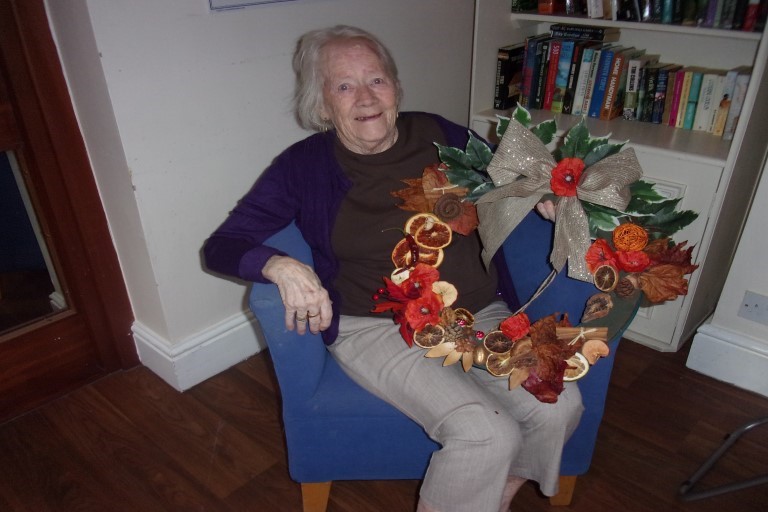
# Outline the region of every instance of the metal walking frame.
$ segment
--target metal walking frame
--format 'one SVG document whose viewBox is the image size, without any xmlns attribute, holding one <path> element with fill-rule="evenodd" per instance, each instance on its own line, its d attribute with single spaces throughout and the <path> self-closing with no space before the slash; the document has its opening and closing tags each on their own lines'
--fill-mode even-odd
<svg viewBox="0 0 768 512">
<path fill-rule="evenodd" d="M 691 492 L 693 488 L 699 481 L 712 467 L 723 454 L 745 433 L 758 426 L 768 423 L 768 417 L 763 417 L 752 421 L 743 425 L 728 435 L 722 444 L 702 465 L 691 477 L 682 484 L 679 490 L 679 498 L 684 501 L 692 501 L 706 498 L 750 487 L 761 484 L 768 483 L 768 474 L 761 476 L 696 492 Z"/>
</svg>

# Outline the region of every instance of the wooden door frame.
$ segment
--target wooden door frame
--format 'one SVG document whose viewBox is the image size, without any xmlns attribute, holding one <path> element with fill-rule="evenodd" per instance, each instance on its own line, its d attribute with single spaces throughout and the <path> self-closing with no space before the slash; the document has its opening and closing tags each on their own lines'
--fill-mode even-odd
<svg viewBox="0 0 768 512">
<path fill-rule="evenodd" d="M 52 37 L 43 0 L 0 0 L 0 64 L 9 83 L 5 104 L 0 90 L 0 130 L 7 125 L 8 116 L 12 116 L 18 129 L 15 133 L 0 135 L 4 148 L 14 151 L 26 170 L 31 199 L 40 215 L 43 232 L 54 240 L 58 250 L 51 255 L 66 270 L 64 278 L 69 295 L 67 303 L 88 317 L 88 328 L 95 342 L 101 369 L 105 373 L 134 366 L 140 363 L 130 329 L 134 318 L 125 283 L 88 156 L 73 107 L 55 44 Z M 0 339 L 2 343 L 13 342 L 16 331 Z"/>
</svg>

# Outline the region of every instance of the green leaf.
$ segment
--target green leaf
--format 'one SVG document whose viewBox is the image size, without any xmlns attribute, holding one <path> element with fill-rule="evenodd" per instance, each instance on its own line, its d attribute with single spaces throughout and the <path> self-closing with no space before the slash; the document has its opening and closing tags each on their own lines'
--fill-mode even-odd
<svg viewBox="0 0 768 512">
<path fill-rule="evenodd" d="M 605 141 L 608 139 L 592 139 L 588 145 L 592 147 L 589 151 L 583 158 L 584 162 L 587 167 L 592 165 L 606 157 L 619 152 L 625 143 L 612 144 L 604 142 L 603 143 L 599 143 L 593 146 L 591 141 Z"/>
<path fill-rule="evenodd" d="M 602 231 L 610 233 L 619 223 L 619 219 L 625 215 L 620 211 L 596 204 L 584 201 L 581 202 L 589 221 L 590 235 L 594 237 L 598 236 L 598 232 Z"/>
<path fill-rule="evenodd" d="M 681 199 L 681 198 L 670 199 L 657 202 L 649 202 L 632 197 L 625 211 L 629 214 L 635 216 L 646 216 L 659 214 L 665 212 L 672 212 L 675 208 Z"/>
<path fill-rule="evenodd" d="M 495 188 L 494 183 L 488 181 L 469 189 L 468 195 L 464 198 L 473 202 L 477 201 L 480 197 L 491 190 Z"/>
<path fill-rule="evenodd" d="M 438 153 L 440 160 L 450 168 L 455 170 L 466 169 L 472 169 L 472 162 L 470 157 L 463 151 L 461 149 L 442 145 L 435 143 L 438 149 Z"/>
<path fill-rule="evenodd" d="M 554 138 L 557 129 L 555 120 L 549 120 L 538 124 L 530 129 L 532 133 L 538 137 L 544 145 L 549 144 Z"/>
<path fill-rule="evenodd" d="M 511 120 L 509 117 L 499 116 L 497 114 L 498 121 L 496 127 L 496 134 L 500 141 L 503 136 Z"/>
<path fill-rule="evenodd" d="M 493 157 L 493 153 L 487 145 L 470 132 L 466 148 L 466 155 L 471 163 L 471 167 L 477 170 L 484 171 L 487 167 Z"/>
<path fill-rule="evenodd" d="M 638 180 L 629 187 L 633 198 L 633 200 L 641 200 L 649 202 L 656 202 L 666 199 L 656 191 L 654 187 L 654 184 L 643 180 Z"/>
<path fill-rule="evenodd" d="M 647 228 L 654 238 L 662 236 L 671 236 L 678 231 L 695 221 L 699 214 L 690 210 L 680 211 L 665 211 L 653 216 L 642 218 L 642 225 Z"/>
<path fill-rule="evenodd" d="M 518 121 L 522 125 L 527 128 L 531 125 L 532 119 L 530 112 L 523 107 L 518 104 L 516 108 L 512 111 L 512 118 Z"/>
<path fill-rule="evenodd" d="M 586 154 L 585 149 L 588 145 L 589 137 L 589 133 L 584 118 L 582 117 L 579 122 L 568 131 L 565 136 L 564 143 L 561 148 L 561 152 L 562 158 L 570 158 L 575 157 L 583 159 Z"/>
</svg>

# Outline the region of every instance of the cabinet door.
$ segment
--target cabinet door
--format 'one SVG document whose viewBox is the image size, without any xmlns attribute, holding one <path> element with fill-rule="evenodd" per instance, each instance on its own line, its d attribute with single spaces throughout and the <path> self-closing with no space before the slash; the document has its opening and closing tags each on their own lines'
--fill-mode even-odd
<svg viewBox="0 0 768 512">
<path fill-rule="evenodd" d="M 702 243 L 703 237 L 723 169 L 721 164 L 704 160 L 697 161 L 688 156 L 672 153 L 662 153 L 640 147 L 635 147 L 636 152 L 644 173 L 644 180 L 655 183 L 659 193 L 670 198 L 683 197 L 678 206 L 678 210 L 693 210 L 700 216 L 691 224 L 674 235 L 674 239 L 677 243 L 687 241 L 689 245 L 694 245 L 693 262 L 703 262 L 707 249 Z M 689 306 L 690 298 L 695 292 L 698 276 L 696 270 L 689 278 L 689 290 L 687 296 L 655 306 L 641 308 L 625 335 L 628 339 L 665 351 L 676 351 L 681 343 L 682 328 Z"/>
</svg>

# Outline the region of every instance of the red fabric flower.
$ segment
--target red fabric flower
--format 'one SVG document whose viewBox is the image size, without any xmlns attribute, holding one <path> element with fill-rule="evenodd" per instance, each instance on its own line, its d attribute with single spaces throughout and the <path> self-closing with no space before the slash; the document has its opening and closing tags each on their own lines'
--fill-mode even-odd
<svg viewBox="0 0 768 512">
<path fill-rule="evenodd" d="M 500 324 L 500 330 L 509 338 L 514 341 L 518 340 L 528 334 L 530 327 L 530 321 L 525 313 L 521 313 L 509 317 Z"/>
<path fill-rule="evenodd" d="M 433 266 L 422 263 L 418 263 L 410 272 L 408 279 L 401 283 L 401 287 L 406 296 L 410 298 L 418 298 L 426 292 L 431 292 L 433 284 L 440 279 L 439 271 Z"/>
<path fill-rule="evenodd" d="M 585 166 L 584 162 L 580 158 L 563 158 L 552 171 L 552 176 L 550 182 L 551 189 L 557 196 L 576 196 L 576 189 Z"/>
<path fill-rule="evenodd" d="M 618 251 L 617 253 L 618 265 L 620 269 L 631 273 L 643 271 L 650 265 L 651 261 L 648 255 L 642 251 Z"/>
<path fill-rule="evenodd" d="M 438 295 L 430 291 L 424 294 L 419 298 L 408 302 L 405 311 L 405 316 L 409 326 L 415 331 L 422 330 L 427 324 L 436 325 L 441 321 L 439 314 L 443 307 L 442 301 Z"/>
<path fill-rule="evenodd" d="M 605 239 L 599 238 L 588 249 L 585 257 L 588 269 L 592 274 L 600 266 L 604 264 L 610 264 L 617 268 L 616 255 L 611 247 Z"/>
</svg>

